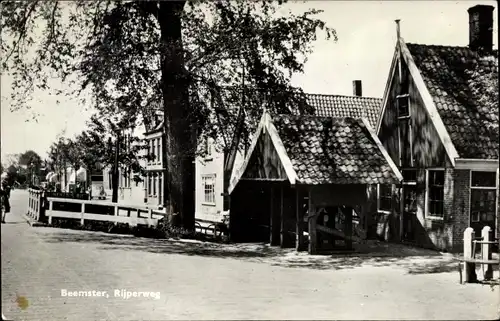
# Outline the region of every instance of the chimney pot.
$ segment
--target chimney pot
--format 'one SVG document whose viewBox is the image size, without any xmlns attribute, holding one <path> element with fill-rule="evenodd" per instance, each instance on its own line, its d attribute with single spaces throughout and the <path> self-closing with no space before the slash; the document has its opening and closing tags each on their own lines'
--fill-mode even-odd
<svg viewBox="0 0 500 321">
<path fill-rule="evenodd" d="M 489 5 L 477 5 L 468 9 L 469 17 L 469 48 L 473 50 L 483 50 L 488 52 L 492 50 L 493 44 L 493 13 L 494 7 Z"/>
<path fill-rule="evenodd" d="M 356 96 L 362 96 L 362 84 L 361 80 L 354 80 L 353 83 L 353 95 Z"/>
</svg>

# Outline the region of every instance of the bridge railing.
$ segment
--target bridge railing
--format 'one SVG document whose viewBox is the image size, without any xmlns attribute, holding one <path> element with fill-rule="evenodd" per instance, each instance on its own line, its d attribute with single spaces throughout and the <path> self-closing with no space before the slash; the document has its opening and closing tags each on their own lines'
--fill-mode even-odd
<svg viewBox="0 0 500 321">
<path fill-rule="evenodd" d="M 124 223 L 134 226 L 143 225 L 153 227 L 157 225 L 159 220 L 167 216 L 167 214 L 161 211 L 149 208 L 144 206 L 120 204 L 102 201 L 82 200 L 61 198 L 47 197 L 48 209 L 46 213 L 50 225 L 54 218 L 71 219 L 79 219 L 82 226 L 87 220 L 98 221 L 111 222 L 115 224 Z"/>
</svg>

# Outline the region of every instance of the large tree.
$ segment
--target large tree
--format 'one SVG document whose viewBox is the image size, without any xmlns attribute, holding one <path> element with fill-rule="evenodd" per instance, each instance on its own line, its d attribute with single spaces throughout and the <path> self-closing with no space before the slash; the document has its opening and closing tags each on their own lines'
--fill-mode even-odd
<svg viewBox="0 0 500 321">
<path fill-rule="evenodd" d="M 105 113 L 125 112 L 131 115 L 142 113 L 146 120 L 150 116 L 149 107 L 159 103 L 163 112 L 166 141 L 165 159 L 167 164 L 166 197 L 170 202 L 172 211 L 179 214 L 179 224 L 191 230 L 194 225 L 194 164 L 198 139 L 202 136 L 221 137 L 223 124 L 235 123 L 237 118 L 246 114 L 250 120 L 258 118 L 264 106 L 272 113 L 304 112 L 306 104 L 302 91 L 290 87 L 290 74 L 303 71 L 304 62 L 319 29 L 335 39 L 335 32 L 313 16 L 319 11 L 311 10 L 298 15 L 276 12 L 283 2 L 261 1 L 113 1 L 107 0 L 87 1 L 79 0 L 74 2 L 56 1 L 2 1 L 2 44 L 3 68 L 11 72 L 13 79 L 13 108 L 21 108 L 34 89 L 48 89 L 49 77 L 60 76 L 68 87 L 77 89 L 77 93 L 90 92 L 98 108 Z M 245 107 L 245 113 L 238 113 L 225 101 L 226 96 L 237 97 L 238 103 Z M 256 122 L 242 122 L 248 128 L 236 132 L 249 132 Z"/>
</svg>

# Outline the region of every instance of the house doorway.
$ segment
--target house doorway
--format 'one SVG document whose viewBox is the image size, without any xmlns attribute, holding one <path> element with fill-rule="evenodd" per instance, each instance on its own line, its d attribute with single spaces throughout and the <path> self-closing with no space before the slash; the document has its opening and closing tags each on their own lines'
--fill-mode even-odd
<svg viewBox="0 0 500 321">
<path fill-rule="evenodd" d="M 474 230 L 477 237 L 481 236 L 482 230 L 485 226 L 489 226 L 493 232 L 496 230 L 497 209 L 498 178 L 496 172 L 472 171 L 471 174 L 470 201 L 470 225 Z"/>
<path fill-rule="evenodd" d="M 417 214 L 417 191 L 416 184 L 408 184 L 403 186 L 403 194 L 402 227 L 402 240 L 410 242 L 416 242 L 416 234 L 418 221 Z"/>
</svg>

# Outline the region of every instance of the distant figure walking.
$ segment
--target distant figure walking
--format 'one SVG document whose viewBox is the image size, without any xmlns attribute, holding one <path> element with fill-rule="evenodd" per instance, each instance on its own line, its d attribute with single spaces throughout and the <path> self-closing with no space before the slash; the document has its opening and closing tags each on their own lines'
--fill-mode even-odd
<svg viewBox="0 0 500 321">
<path fill-rule="evenodd" d="M 4 172 L 4 173 L 1 174 L 0 195 L 1 208 L 2 214 L 2 223 L 5 223 L 5 220 L 6 214 L 10 212 L 10 200 L 9 202 L 10 197 L 11 185 L 8 174 Z"/>
</svg>

